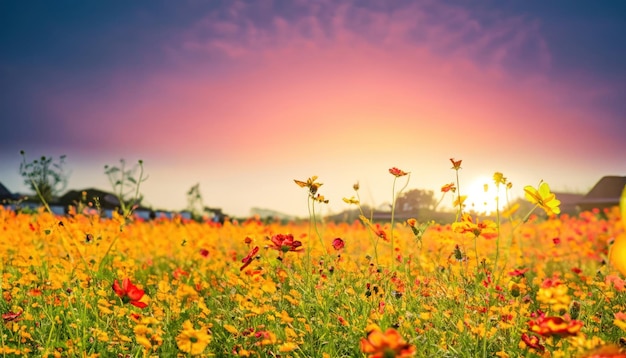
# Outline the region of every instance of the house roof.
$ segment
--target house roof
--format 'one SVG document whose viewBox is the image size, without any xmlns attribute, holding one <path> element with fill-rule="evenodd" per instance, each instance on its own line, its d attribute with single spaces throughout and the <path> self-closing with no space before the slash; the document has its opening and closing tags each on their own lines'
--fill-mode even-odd
<svg viewBox="0 0 626 358">
<path fill-rule="evenodd" d="M 96 198 L 98 198 L 100 202 L 101 207 L 106 208 L 114 208 L 120 205 L 119 201 L 116 196 L 111 193 L 97 189 L 93 188 L 78 190 L 71 190 L 66 193 L 57 200 L 57 203 L 64 206 L 73 205 L 83 200 L 83 192 L 86 192 L 85 199 L 88 201 L 92 201 Z"/>
<path fill-rule="evenodd" d="M 626 176 L 605 176 L 579 201 L 579 205 L 616 205 L 619 203 L 622 192 L 626 186 Z"/>
</svg>

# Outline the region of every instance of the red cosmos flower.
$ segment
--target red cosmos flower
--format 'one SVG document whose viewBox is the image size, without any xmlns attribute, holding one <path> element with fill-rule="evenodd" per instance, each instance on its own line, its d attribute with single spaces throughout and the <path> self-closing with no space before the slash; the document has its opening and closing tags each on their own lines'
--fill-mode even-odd
<svg viewBox="0 0 626 358">
<path fill-rule="evenodd" d="M 567 314 L 565 318 L 554 316 L 546 317 L 542 315 L 537 318 L 537 319 L 529 321 L 528 324 L 531 331 L 545 337 L 556 336 L 563 337 L 570 336 L 574 336 L 579 332 L 583 325 L 583 322 L 576 320 L 571 320 Z"/>
<path fill-rule="evenodd" d="M 2 315 L 2 319 L 6 322 L 16 321 L 20 319 L 18 318 L 22 315 L 23 311 L 18 312 L 20 313 L 15 313 L 11 311 L 8 312 L 3 314 Z"/>
<path fill-rule="evenodd" d="M 260 247 L 256 246 L 248 253 L 249 254 L 240 261 L 244 264 L 240 267 L 240 271 L 242 270 L 252 263 L 253 260 L 255 255 L 258 253 Z"/>
<path fill-rule="evenodd" d="M 272 236 L 271 240 L 273 244 L 271 247 L 281 252 L 285 253 L 289 251 L 293 251 L 296 252 L 302 249 L 302 245 L 301 241 L 294 240 L 293 234 L 282 235 L 284 234 L 279 234 Z"/>
<path fill-rule="evenodd" d="M 521 340 L 529 347 L 535 349 L 540 352 L 544 352 L 545 348 L 540 342 L 540 341 L 539 337 L 533 335 L 531 336 L 525 333 L 523 333 L 521 337 Z"/>
<path fill-rule="evenodd" d="M 178 280 L 183 276 L 188 277 L 189 277 L 189 273 L 181 268 L 179 267 L 177 267 L 172 273 L 173 277 Z"/>
<path fill-rule="evenodd" d="M 114 280 L 112 287 L 115 293 L 122 299 L 123 303 L 129 303 L 137 307 L 142 308 L 147 307 L 147 304 L 143 302 L 140 302 L 141 298 L 144 296 L 145 292 L 137 287 L 131 282 L 129 278 L 125 278 L 122 283 L 122 286 L 120 287 L 118 280 Z"/>
<path fill-rule="evenodd" d="M 199 252 L 201 256 L 205 257 L 205 258 L 209 256 L 209 251 L 207 249 L 203 248 L 199 250 Z"/>
<path fill-rule="evenodd" d="M 396 357 L 400 358 L 413 356 L 416 350 L 414 346 L 407 343 L 395 329 L 389 328 L 385 333 L 377 329 L 373 330 L 368 333 L 367 338 L 362 338 L 360 342 L 360 348 L 363 353 L 366 353 L 369 358 L 377 358 Z"/>
<path fill-rule="evenodd" d="M 454 166 L 450 169 L 458 170 L 461 169 L 461 164 L 462 160 L 459 160 L 455 161 L 454 158 L 450 158 L 450 160 L 453 165 Z"/>
<path fill-rule="evenodd" d="M 528 270 L 529 272 L 529 268 L 525 268 L 521 269 L 517 268 L 507 274 L 510 276 L 516 277 L 520 276 L 524 276 L 524 275 Z"/>
<path fill-rule="evenodd" d="M 394 175 L 396 177 L 406 176 L 408 173 L 395 167 L 393 167 L 389 169 L 390 174 Z"/>
<path fill-rule="evenodd" d="M 448 183 L 450 184 L 446 184 L 441 187 L 441 192 L 445 193 L 450 191 L 455 192 L 456 190 L 455 184 L 453 183 Z"/>
<path fill-rule="evenodd" d="M 335 250 L 339 250 L 345 247 L 345 242 L 340 238 L 336 238 L 332 241 L 332 245 Z"/>
</svg>

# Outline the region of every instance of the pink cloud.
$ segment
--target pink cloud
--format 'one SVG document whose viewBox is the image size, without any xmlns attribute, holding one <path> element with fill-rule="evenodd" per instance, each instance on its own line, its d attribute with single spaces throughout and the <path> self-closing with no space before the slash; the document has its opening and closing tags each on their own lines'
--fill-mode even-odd
<svg viewBox="0 0 626 358">
<path fill-rule="evenodd" d="M 531 168 L 557 176 L 566 157 L 584 160 L 609 152 L 617 144 L 590 120 L 595 115 L 586 102 L 605 91 L 593 82 L 581 87 L 551 82 L 546 72 L 550 69 L 550 52 L 536 22 L 522 17 L 501 19 L 486 27 L 470 12 L 436 2 L 409 5 L 387 11 L 371 10 L 349 2 L 335 8 L 323 2 L 302 3 L 307 12 L 293 19 L 271 13 L 268 23 L 254 22 L 250 13 L 268 11 L 255 5 L 236 2 L 219 14 L 211 14 L 178 37 L 179 43 L 165 45 L 179 67 L 167 72 L 156 72 L 148 78 L 132 81 L 132 74 L 122 73 L 110 80 L 112 91 L 102 98 L 87 98 L 79 93 L 51 95 L 50 110 L 82 120 L 69 123 L 66 129 L 76 137 L 87 135 L 100 142 L 97 151 L 107 147 L 141 156 L 143 152 L 173 160 L 214 166 L 234 177 L 258 173 L 283 178 L 348 171 L 347 188 L 366 171 L 380 171 L 370 183 L 387 183 L 386 167 L 395 166 L 414 172 L 436 189 L 446 180 L 417 166 L 442 164 L 442 170 L 447 170 L 447 157 L 457 156 L 476 166 L 489 162 L 514 180 Z M 510 60 L 523 55 L 527 46 L 537 49 L 529 58 L 539 65 L 537 70 L 522 73 L 508 65 Z M 570 160 L 575 173 L 582 165 Z M 280 173 L 272 169 L 283 166 Z"/>
</svg>

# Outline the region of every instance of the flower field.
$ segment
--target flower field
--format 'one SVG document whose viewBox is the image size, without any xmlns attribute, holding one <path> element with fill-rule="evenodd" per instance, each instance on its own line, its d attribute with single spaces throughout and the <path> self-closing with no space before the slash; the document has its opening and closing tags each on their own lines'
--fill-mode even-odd
<svg viewBox="0 0 626 358">
<path fill-rule="evenodd" d="M 459 216 L 453 224 L 423 223 L 418 219 L 374 223 L 365 213 L 354 223 L 327 223 L 315 216 L 316 209 L 326 201 L 318 192 L 320 186 L 315 177 L 296 183 L 308 191 L 312 220 L 301 223 L 264 223 L 256 219 L 219 223 L 160 218 L 149 221 L 116 215 L 109 219 L 90 211 L 55 216 L 41 210 L 36 213 L 17 213 L 0 207 L 0 246 L 2 272 L 0 309 L 3 321 L 0 352 L 5 356 L 82 357 L 174 357 L 179 356 L 320 357 L 626 357 L 620 350 L 626 341 L 626 300 L 622 251 L 611 253 L 614 262 L 608 261 L 612 242 L 626 235 L 619 208 L 583 213 L 576 217 L 558 216 L 558 205 L 547 187 L 528 188 L 527 199 L 537 205 L 537 215 L 505 213 L 489 218 L 463 212 L 459 196 Z M 389 170 L 396 180 L 408 173 Z"/>
</svg>

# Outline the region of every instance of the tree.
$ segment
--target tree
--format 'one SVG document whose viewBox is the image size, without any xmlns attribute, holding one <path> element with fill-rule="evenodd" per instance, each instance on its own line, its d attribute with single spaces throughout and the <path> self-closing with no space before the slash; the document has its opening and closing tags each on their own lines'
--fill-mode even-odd
<svg viewBox="0 0 626 358">
<path fill-rule="evenodd" d="M 39 200 L 44 203 L 48 203 L 62 191 L 66 188 L 68 180 L 68 175 L 64 169 L 66 155 L 62 155 L 56 162 L 52 157 L 43 156 L 31 162 L 27 162 L 25 153 L 22 149 L 21 153 L 23 159 L 20 165 L 20 175 L 23 177 L 25 185 L 31 188 L 38 196 Z"/>
<path fill-rule="evenodd" d="M 418 212 L 421 210 L 433 210 L 437 202 L 434 196 L 434 192 L 430 190 L 413 189 L 404 193 L 396 199 L 396 209 L 400 212 Z"/>
<path fill-rule="evenodd" d="M 203 202 L 203 198 L 200 191 L 199 182 L 189 189 L 187 193 L 187 203 L 188 201 L 187 209 L 190 213 L 193 220 L 200 221 L 202 218 L 202 213 L 204 205 Z"/>
</svg>

